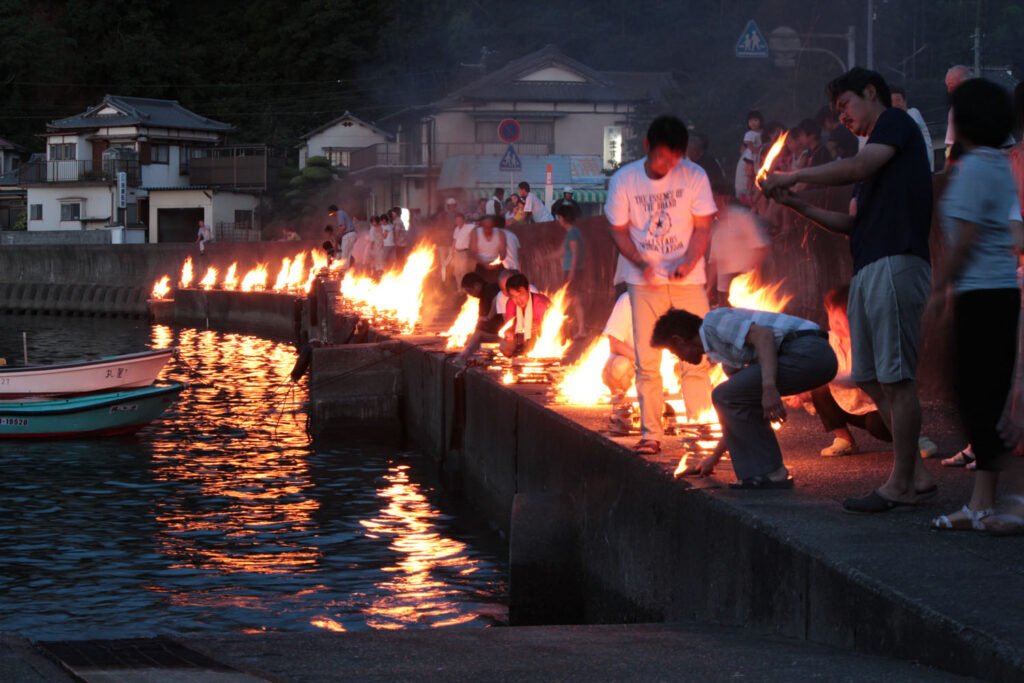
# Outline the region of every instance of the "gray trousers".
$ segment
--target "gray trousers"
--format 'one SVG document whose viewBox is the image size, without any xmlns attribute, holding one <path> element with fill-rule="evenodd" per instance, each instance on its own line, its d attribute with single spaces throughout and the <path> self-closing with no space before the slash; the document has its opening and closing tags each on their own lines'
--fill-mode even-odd
<svg viewBox="0 0 1024 683">
<path fill-rule="evenodd" d="M 783 466 L 781 450 L 771 425 L 763 415 L 761 366 L 753 364 L 740 370 L 712 391 L 712 400 L 718 414 L 736 475 L 740 479 L 766 475 Z M 784 343 L 778 351 L 778 359 L 776 385 L 781 395 L 786 396 L 812 390 L 829 382 L 835 377 L 838 367 L 836 358 L 825 337 L 803 336 Z"/>
</svg>

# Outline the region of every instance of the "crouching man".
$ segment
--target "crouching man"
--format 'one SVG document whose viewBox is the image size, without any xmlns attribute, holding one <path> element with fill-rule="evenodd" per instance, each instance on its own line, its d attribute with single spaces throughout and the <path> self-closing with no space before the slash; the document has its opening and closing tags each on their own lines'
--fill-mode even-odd
<svg viewBox="0 0 1024 683">
<path fill-rule="evenodd" d="M 541 331 L 544 315 L 551 303 L 550 299 L 544 295 L 531 290 L 531 286 L 526 276 L 521 273 L 510 275 L 506 283 L 508 298 L 505 305 L 504 319 L 507 326 L 504 339 L 500 343 L 500 348 L 503 354 L 510 357 L 528 352 L 534 345 Z"/>
<path fill-rule="evenodd" d="M 740 309 L 719 308 L 708 313 L 703 319 L 684 310 L 672 310 L 660 317 L 654 328 L 651 345 L 656 348 L 667 348 L 683 361 L 696 365 L 706 353 L 710 362 L 720 362 L 729 378 L 712 391 L 712 400 L 722 426 L 726 450 L 730 452 L 738 482 L 729 487 L 741 489 L 787 489 L 793 487 L 793 480 L 783 462 L 782 454 L 771 424 L 787 419 L 781 396 L 803 393 L 828 383 L 837 373 L 837 360 L 828 342 L 827 334 L 812 322 L 789 315 Z"/>
</svg>

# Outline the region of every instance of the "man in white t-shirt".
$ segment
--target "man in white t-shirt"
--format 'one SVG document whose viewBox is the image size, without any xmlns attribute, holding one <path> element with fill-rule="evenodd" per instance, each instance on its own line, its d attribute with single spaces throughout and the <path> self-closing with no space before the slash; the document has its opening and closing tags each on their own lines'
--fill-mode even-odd
<svg viewBox="0 0 1024 683">
<path fill-rule="evenodd" d="M 529 223 L 547 221 L 549 216 L 546 206 L 536 195 L 531 192 L 529 183 L 524 181 L 519 183 L 518 188 L 518 193 L 524 205 L 524 222 Z"/>
<path fill-rule="evenodd" d="M 661 418 L 664 405 L 663 387 L 660 372 L 661 350 L 651 347 L 651 337 L 656 321 L 672 308 L 683 309 L 701 317 L 709 310 L 704 261 L 709 241 L 711 221 L 717 210 L 706 173 L 697 165 L 684 158 L 689 137 L 685 124 L 676 117 L 660 116 L 651 123 L 644 142 L 646 157 L 623 166 L 611 178 L 604 212 L 612 227 L 611 236 L 627 262 L 625 275 L 633 311 L 632 315 L 636 357 L 637 385 L 641 413 L 642 437 L 634 449 L 641 454 L 659 453 L 664 432 Z M 682 390 L 689 418 L 694 419 L 711 409 L 709 367 L 706 358 L 697 365 L 683 364 Z"/>
<path fill-rule="evenodd" d="M 930 169 L 934 174 L 934 158 L 933 145 L 930 132 L 922 115 L 918 109 L 913 107 L 908 107 L 905 88 L 901 86 L 892 86 L 890 88 L 893 107 L 906 111 L 918 126 L 925 142 L 925 145 L 928 156 Z"/>
<path fill-rule="evenodd" d="M 504 203 L 504 189 L 500 187 L 496 188 L 492 197 L 486 201 L 484 215 L 504 216 L 505 212 Z"/>
<path fill-rule="evenodd" d="M 453 231 L 452 252 L 452 261 L 453 279 L 457 287 L 461 287 L 462 278 L 466 273 L 471 272 L 475 269 L 476 263 L 469 250 L 471 237 L 476 225 L 471 222 L 466 222 L 464 214 L 460 212 L 455 214 Z"/>
<path fill-rule="evenodd" d="M 505 236 L 506 242 L 506 255 L 502 262 L 503 269 L 516 271 L 520 270 L 519 253 L 521 244 L 517 236 L 511 229 L 501 229 Z"/>
<path fill-rule="evenodd" d="M 972 77 L 972 72 L 970 68 L 964 65 L 955 65 L 948 70 L 945 77 L 945 82 L 947 93 L 951 96 L 954 91 L 964 82 L 968 80 Z M 948 112 L 948 120 L 945 138 L 946 154 L 946 168 L 949 168 L 949 157 L 950 151 L 955 141 L 955 133 L 953 123 L 953 113 L 951 107 Z"/>
</svg>

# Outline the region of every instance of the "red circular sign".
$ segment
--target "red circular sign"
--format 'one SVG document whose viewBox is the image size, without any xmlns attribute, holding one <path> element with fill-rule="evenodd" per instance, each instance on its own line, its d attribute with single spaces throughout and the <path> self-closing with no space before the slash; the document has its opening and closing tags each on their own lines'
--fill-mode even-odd
<svg viewBox="0 0 1024 683">
<path fill-rule="evenodd" d="M 497 127 L 499 139 L 503 142 L 511 144 L 516 142 L 519 138 L 521 133 L 521 127 L 517 120 L 509 118 L 500 121 Z"/>
</svg>

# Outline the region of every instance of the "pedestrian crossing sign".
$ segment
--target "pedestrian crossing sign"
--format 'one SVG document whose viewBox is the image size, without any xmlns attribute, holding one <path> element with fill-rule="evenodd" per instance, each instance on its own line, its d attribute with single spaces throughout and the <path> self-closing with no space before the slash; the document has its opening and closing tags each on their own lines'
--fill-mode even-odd
<svg viewBox="0 0 1024 683">
<path fill-rule="evenodd" d="M 735 55 L 739 58 L 765 58 L 769 57 L 769 51 L 768 42 L 754 20 L 748 21 L 735 46 Z"/>
<path fill-rule="evenodd" d="M 499 172 L 518 172 L 522 170 L 522 163 L 520 158 L 511 144 L 510 144 L 499 162 Z"/>
</svg>

